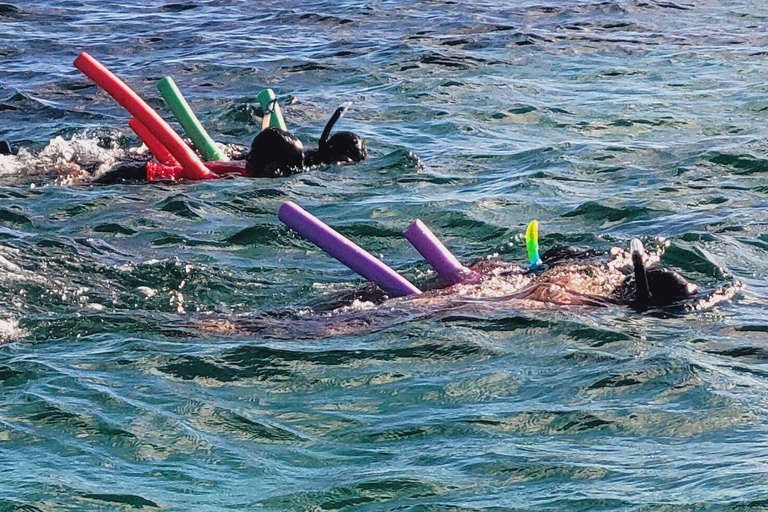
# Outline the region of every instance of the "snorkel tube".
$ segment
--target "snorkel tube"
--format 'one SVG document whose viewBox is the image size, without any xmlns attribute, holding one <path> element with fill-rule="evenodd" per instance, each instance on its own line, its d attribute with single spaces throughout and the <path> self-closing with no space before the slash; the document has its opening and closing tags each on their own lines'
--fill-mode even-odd
<svg viewBox="0 0 768 512">
<path fill-rule="evenodd" d="M 208 170 L 192 149 L 188 147 L 177 133 L 145 102 L 128 86 L 88 53 L 83 52 L 74 60 L 74 65 L 117 101 L 122 106 L 142 123 L 173 156 L 185 170 L 187 178 L 195 180 L 217 178 L 215 174 Z"/>
<path fill-rule="evenodd" d="M 538 222 L 535 219 L 528 224 L 525 236 L 527 252 L 531 270 L 535 269 L 541 265 L 542 261 L 539 254 L 538 229 Z"/>
<path fill-rule="evenodd" d="M 641 241 L 635 238 L 631 240 L 630 248 L 634 272 L 636 287 L 635 301 L 639 303 L 647 303 L 650 298 L 650 292 L 648 282 L 647 274 L 643 260 L 643 255 L 645 251 L 644 247 Z"/>
<path fill-rule="evenodd" d="M 331 131 L 334 126 L 347 110 L 347 106 L 342 106 L 336 109 L 336 110 L 325 126 L 318 143 L 318 146 L 321 152 L 327 147 L 329 137 Z"/>
<path fill-rule="evenodd" d="M 206 161 L 228 161 L 229 159 L 219 151 L 215 144 L 191 109 L 187 102 L 173 80 L 170 76 L 166 76 L 157 83 L 157 88 L 181 126 L 194 145 Z"/>
</svg>

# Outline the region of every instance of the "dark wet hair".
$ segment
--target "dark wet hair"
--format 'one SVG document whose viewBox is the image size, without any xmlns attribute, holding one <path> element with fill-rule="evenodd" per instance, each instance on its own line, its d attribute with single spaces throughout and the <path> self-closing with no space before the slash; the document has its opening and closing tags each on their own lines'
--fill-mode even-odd
<svg viewBox="0 0 768 512">
<path fill-rule="evenodd" d="M 346 111 L 346 107 L 339 107 L 334 113 L 326 125 L 319 140 L 317 149 L 309 149 L 305 151 L 305 166 L 324 165 L 335 163 L 353 163 L 367 159 L 367 149 L 364 140 L 354 132 L 338 132 L 329 138 L 332 128 Z"/>
<path fill-rule="evenodd" d="M 653 267 L 646 270 L 647 281 L 651 297 L 656 303 L 663 305 L 672 304 L 689 298 L 695 295 L 697 291 L 697 286 L 689 282 L 678 273 L 668 268 Z"/>
<path fill-rule="evenodd" d="M 271 127 L 261 131 L 253 140 L 247 160 L 251 169 L 251 175 L 257 177 L 276 177 L 289 176 L 302 169 L 304 165 L 304 150 L 302 142 L 294 135 L 289 132 Z"/>
<path fill-rule="evenodd" d="M 147 162 L 122 162 L 102 175 L 92 180 L 92 183 L 100 184 L 104 185 L 108 184 L 127 183 L 139 183 L 147 181 Z"/>
<path fill-rule="evenodd" d="M 649 306 L 664 306 L 671 305 L 692 297 L 696 294 L 698 287 L 673 270 L 661 267 L 646 268 L 643 262 L 642 257 L 644 250 L 642 243 L 638 239 L 633 239 L 631 245 L 634 276 L 634 300 L 635 304 L 642 307 Z"/>
<path fill-rule="evenodd" d="M 595 257 L 602 254 L 594 249 L 586 249 L 570 246 L 556 246 L 546 251 L 541 257 L 542 262 L 550 267 L 560 264 L 581 262 Z"/>
</svg>

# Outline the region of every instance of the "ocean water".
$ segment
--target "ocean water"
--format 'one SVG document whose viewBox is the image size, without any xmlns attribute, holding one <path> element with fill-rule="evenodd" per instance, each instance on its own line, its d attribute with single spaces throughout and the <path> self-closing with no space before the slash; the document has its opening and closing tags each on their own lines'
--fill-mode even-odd
<svg viewBox="0 0 768 512">
<path fill-rule="evenodd" d="M 540 511 L 743 511 L 768 509 L 768 31 L 768 7 L 762 2 L 740 0 L 302 1 L 197 0 L 165 2 L 11 0 L 0 5 L 0 136 L 20 150 L 0 160 L 0 511 L 123 510 Z M 732 301 L 688 314 L 642 314 L 626 308 L 481 309 L 388 323 L 384 306 L 370 310 L 371 328 L 316 338 L 201 330 L 199 321 L 292 314 L 292 333 L 347 292 L 364 287 L 361 279 L 281 225 L 275 212 L 286 199 L 300 204 L 425 288 L 436 278 L 400 233 L 415 218 L 421 218 L 467 263 L 495 255 L 507 261 L 526 261 L 522 235 L 529 220 L 539 219 L 542 248 L 565 243 L 607 250 L 638 237 L 650 247 L 667 246 L 662 259 L 708 293 L 721 286 L 744 284 Z M 353 130 L 367 139 L 370 159 L 356 166 L 333 166 L 278 180 L 240 179 L 174 184 L 91 186 L 86 176 L 142 151 L 127 127 L 127 114 L 71 65 L 80 51 L 92 53 L 167 116 L 154 82 L 171 74 L 216 141 L 247 146 L 260 126 L 259 89 L 274 88 L 291 130 L 312 146 L 337 105 L 351 105 L 337 129 Z"/>
</svg>

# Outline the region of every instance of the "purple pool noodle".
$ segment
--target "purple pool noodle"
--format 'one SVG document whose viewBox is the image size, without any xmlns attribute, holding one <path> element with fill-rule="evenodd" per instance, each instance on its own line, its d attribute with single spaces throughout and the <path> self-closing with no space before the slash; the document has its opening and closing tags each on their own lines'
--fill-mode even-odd
<svg viewBox="0 0 768 512">
<path fill-rule="evenodd" d="M 284 202 L 278 212 L 278 218 L 289 227 L 357 273 L 376 284 L 387 293 L 395 297 L 422 293 L 419 289 L 385 264 L 367 252 L 297 205 L 291 202 Z"/>
<path fill-rule="evenodd" d="M 444 245 L 424 223 L 417 219 L 403 232 L 404 236 L 418 251 L 440 276 L 451 279 L 455 284 L 464 281 L 471 273 Z"/>
</svg>

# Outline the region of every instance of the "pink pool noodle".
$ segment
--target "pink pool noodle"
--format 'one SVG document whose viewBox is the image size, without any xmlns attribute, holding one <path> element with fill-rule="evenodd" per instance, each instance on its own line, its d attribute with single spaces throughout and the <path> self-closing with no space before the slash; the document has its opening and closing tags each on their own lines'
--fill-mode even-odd
<svg viewBox="0 0 768 512">
<path fill-rule="evenodd" d="M 151 133 L 137 118 L 133 117 L 129 120 L 129 126 L 136 134 L 158 161 L 166 165 L 177 165 L 176 161 L 167 149 Z"/>
<path fill-rule="evenodd" d="M 131 114 L 139 120 L 169 151 L 185 170 L 187 179 L 208 179 L 218 177 L 208 170 L 192 149 L 187 146 L 181 138 L 161 117 L 128 86 L 88 53 L 82 52 L 74 62 L 75 66 L 112 97 Z"/>
<path fill-rule="evenodd" d="M 373 282 L 390 295 L 396 297 L 421 293 L 421 291 L 395 271 L 363 249 L 331 228 L 327 225 L 292 202 L 284 202 L 278 212 L 278 218 L 289 227 L 316 245 L 325 252 L 368 280 Z"/>
<path fill-rule="evenodd" d="M 440 276 L 450 279 L 455 283 L 463 282 L 471 273 L 444 245 L 424 223 L 417 219 L 403 232 L 404 236 L 418 251 Z"/>
</svg>

